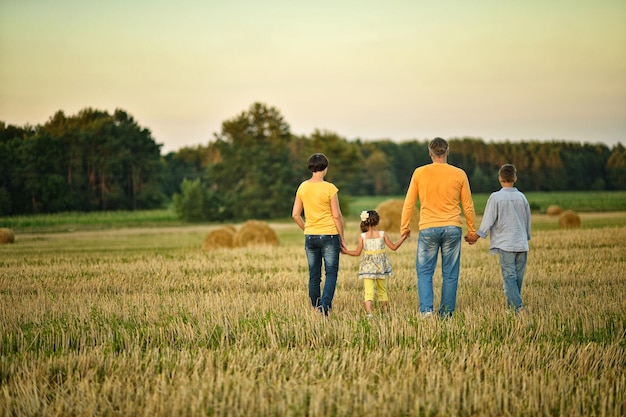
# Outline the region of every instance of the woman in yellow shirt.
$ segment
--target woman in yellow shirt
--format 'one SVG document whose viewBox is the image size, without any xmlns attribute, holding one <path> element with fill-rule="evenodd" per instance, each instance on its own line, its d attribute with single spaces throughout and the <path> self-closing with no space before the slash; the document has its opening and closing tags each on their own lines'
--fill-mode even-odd
<svg viewBox="0 0 626 417">
<path fill-rule="evenodd" d="M 329 163 L 328 158 L 323 154 L 317 153 L 310 156 L 307 162 L 308 169 L 312 172 L 311 178 L 301 183 L 297 190 L 293 206 L 292 216 L 297 225 L 305 232 L 305 249 L 309 271 L 309 283 L 308 288 L 311 305 L 327 316 L 332 308 L 332 303 L 335 291 L 339 265 L 339 257 L 341 250 L 345 249 L 344 240 L 343 219 L 338 200 L 338 188 L 332 183 L 325 181 Z M 323 291 L 321 291 L 322 271 L 322 262 L 325 270 L 325 281 Z M 304 209 L 304 219 L 301 215 Z"/>
</svg>

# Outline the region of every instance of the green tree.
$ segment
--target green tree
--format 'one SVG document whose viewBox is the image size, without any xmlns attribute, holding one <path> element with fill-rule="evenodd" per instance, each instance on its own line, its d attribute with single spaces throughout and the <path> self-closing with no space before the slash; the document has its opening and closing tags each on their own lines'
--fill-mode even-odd
<svg viewBox="0 0 626 417">
<path fill-rule="evenodd" d="M 26 138 L 35 135 L 36 129 L 30 126 L 20 127 L 12 125 L 7 125 L 3 122 L 0 122 L 0 215 L 10 215 L 26 213 L 30 211 L 31 203 L 26 193 L 24 192 L 26 179 L 25 159 L 29 153 L 25 150 Z"/>
<path fill-rule="evenodd" d="M 610 156 L 607 161 L 606 166 L 607 168 L 609 181 L 612 188 L 616 190 L 626 190 L 626 150 L 622 144 L 618 143 L 613 149 Z"/>
<path fill-rule="evenodd" d="M 228 213 L 232 213 L 233 219 L 270 219 L 288 216 L 292 205 L 295 186 L 294 174 L 291 169 L 289 145 L 292 139 L 289 126 L 276 108 L 255 102 L 247 111 L 232 119 L 223 122 L 221 134 L 217 135 L 214 146 L 219 153 L 219 161 L 209 168 L 209 177 L 211 182 L 222 197 Z"/>
<path fill-rule="evenodd" d="M 112 118 L 114 126 L 114 136 L 119 142 L 118 158 L 121 164 L 121 172 L 117 178 L 123 187 L 125 203 L 130 209 L 135 210 L 139 208 L 159 206 L 164 198 L 159 186 L 161 170 L 160 159 L 160 151 L 161 145 L 155 143 L 151 136 L 151 132 L 147 129 L 140 127 L 133 117 L 118 108 Z"/>
<path fill-rule="evenodd" d="M 427 141 L 408 141 L 399 144 L 399 148 L 397 156 L 395 160 L 397 181 L 400 187 L 401 193 L 405 193 L 408 188 L 410 181 L 415 169 L 418 167 L 432 162 L 429 156 L 428 145 Z"/>
<path fill-rule="evenodd" d="M 7 175 L 3 175 L 0 182 L 3 195 L 0 210 L 14 214 L 23 214 L 44 212 L 135 209 L 160 207 L 164 200 L 160 185 L 160 171 L 162 167 L 160 157 L 160 146 L 153 141 L 149 130 L 143 129 L 124 111 L 117 109 L 113 115 L 88 108 L 80 111 L 76 116 L 66 117 L 62 111 L 56 112 L 44 125 L 31 128 L 17 129 L 0 123 L 0 160 Z"/>
<path fill-rule="evenodd" d="M 62 162 L 62 168 L 59 174 L 64 176 L 67 186 L 66 193 L 63 198 L 70 210 L 79 211 L 89 210 L 88 201 L 85 191 L 87 179 L 84 173 L 83 155 L 84 151 L 83 140 L 79 119 L 76 117 L 66 117 L 63 111 L 59 111 L 54 114 L 42 128 L 46 133 L 62 143 L 63 153 Z"/>
<path fill-rule="evenodd" d="M 217 195 L 209 188 L 205 186 L 199 178 L 191 180 L 185 179 L 181 185 L 181 193 L 175 193 L 172 200 L 174 209 L 178 217 L 182 220 L 190 222 L 215 221 L 222 220 L 224 212 Z"/>
<path fill-rule="evenodd" d="M 181 184 L 184 179 L 200 179 L 207 182 L 207 171 L 210 166 L 218 161 L 219 154 L 214 146 L 199 146 L 193 147 L 184 147 L 175 152 L 170 152 L 162 158 L 163 170 L 163 179 L 161 182 L 164 194 L 170 196 L 181 191 Z"/>
<path fill-rule="evenodd" d="M 374 146 L 372 150 L 364 159 L 362 164 L 361 178 L 360 183 L 366 193 L 370 195 L 387 195 L 396 193 L 398 189 L 395 176 L 385 153 Z"/>
<path fill-rule="evenodd" d="M 62 165 L 64 149 L 61 141 L 41 130 L 25 141 L 23 149 L 23 156 L 25 183 L 25 191 L 28 195 L 32 205 L 31 208 L 34 213 L 49 213 L 70 210 L 66 200 L 67 192 L 67 184 L 64 179 Z"/>
<path fill-rule="evenodd" d="M 498 188 L 497 175 L 486 175 L 478 164 L 469 178 L 470 183 L 470 187 L 473 193 L 486 193 L 496 191 Z"/>
<path fill-rule="evenodd" d="M 358 194 L 359 184 L 362 167 L 363 158 L 357 146 L 335 133 L 328 131 L 321 131 L 316 129 L 312 134 L 310 140 L 310 148 L 305 156 L 303 154 L 301 163 L 306 169 L 306 161 L 309 156 L 314 153 L 324 153 L 329 159 L 330 167 L 326 179 L 330 182 L 334 183 L 339 189 L 339 199 L 343 209 L 345 205 L 342 201 L 344 199 L 349 199 L 349 196 Z M 307 177 L 311 175 L 308 171 Z"/>
</svg>

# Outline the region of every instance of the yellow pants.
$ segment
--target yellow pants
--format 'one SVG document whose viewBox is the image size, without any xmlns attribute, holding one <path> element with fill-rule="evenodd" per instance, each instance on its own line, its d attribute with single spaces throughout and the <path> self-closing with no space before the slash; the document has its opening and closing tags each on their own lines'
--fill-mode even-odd
<svg viewBox="0 0 626 417">
<path fill-rule="evenodd" d="M 377 293 L 378 297 L 378 301 L 388 301 L 388 298 L 386 284 L 386 279 L 363 279 L 364 291 L 364 301 L 374 301 L 375 293 Z"/>
</svg>

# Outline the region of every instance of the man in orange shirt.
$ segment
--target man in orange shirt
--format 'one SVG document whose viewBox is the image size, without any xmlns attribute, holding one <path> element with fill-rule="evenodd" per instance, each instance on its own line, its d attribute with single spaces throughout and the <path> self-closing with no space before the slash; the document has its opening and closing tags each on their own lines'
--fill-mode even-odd
<svg viewBox="0 0 626 417">
<path fill-rule="evenodd" d="M 416 168 L 406 194 L 401 217 L 401 235 L 408 233 L 411 218 L 417 199 L 420 206 L 419 234 L 416 258 L 416 269 L 418 280 L 419 309 L 422 315 L 429 316 L 434 312 L 433 276 L 437 263 L 438 254 L 441 250 L 442 262 L 442 285 L 439 315 L 443 317 L 452 316 L 455 309 L 459 274 L 462 230 L 461 205 L 465 216 L 469 236 L 476 236 L 474 207 L 467 175 L 463 170 L 447 163 L 449 148 L 447 141 L 441 138 L 434 138 L 429 145 L 429 154 L 433 163 Z"/>
</svg>

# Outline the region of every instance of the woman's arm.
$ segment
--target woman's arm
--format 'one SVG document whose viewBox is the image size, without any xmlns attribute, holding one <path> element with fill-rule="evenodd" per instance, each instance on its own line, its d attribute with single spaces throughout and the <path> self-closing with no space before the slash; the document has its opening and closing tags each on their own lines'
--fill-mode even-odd
<svg viewBox="0 0 626 417">
<path fill-rule="evenodd" d="M 301 215 L 302 213 L 303 207 L 303 203 L 300 197 L 296 195 L 293 206 L 292 213 L 292 217 L 301 230 L 305 230 L 305 224 L 303 219 Z"/>
<path fill-rule="evenodd" d="M 336 193 L 331 200 L 331 211 L 340 239 L 341 246 L 345 248 L 344 234 L 343 219 L 338 199 L 338 195 Z"/>
</svg>

